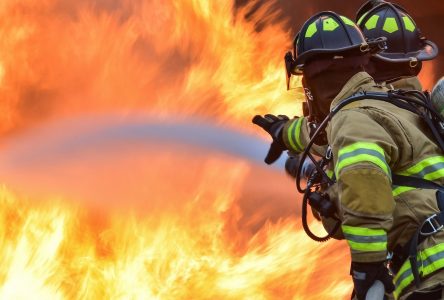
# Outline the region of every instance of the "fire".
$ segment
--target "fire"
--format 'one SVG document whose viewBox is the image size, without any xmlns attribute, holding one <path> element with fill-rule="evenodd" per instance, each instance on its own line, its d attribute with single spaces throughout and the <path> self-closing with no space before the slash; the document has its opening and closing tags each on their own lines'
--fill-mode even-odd
<svg viewBox="0 0 444 300">
<path fill-rule="evenodd" d="M 203 167 L 202 182 L 197 185 L 194 198 L 186 199 L 173 210 L 163 208 L 155 213 L 146 212 L 141 215 L 125 214 L 105 207 L 105 213 L 67 203 L 61 199 L 52 199 L 31 203 L 15 195 L 3 187 L 1 191 L 1 209 L 0 220 L 4 225 L 0 234 L 0 251 L 2 259 L 0 299 L 108 299 L 112 298 L 161 299 L 311 299 L 347 297 L 351 284 L 332 271 L 339 267 L 345 274 L 347 266 L 340 265 L 345 248 L 313 244 L 299 228 L 293 216 L 275 223 L 266 222 L 257 233 L 251 234 L 236 226 L 240 211 L 236 197 L 243 178 L 246 174 L 246 166 L 241 162 L 229 164 L 230 170 L 221 177 L 214 171 L 216 167 L 228 167 L 226 162 L 215 160 Z M 211 188 L 206 181 L 217 182 Z"/>
<path fill-rule="evenodd" d="M 283 58 L 285 51 L 290 48 L 291 37 L 283 28 L 283 22 L 272 8 L 272 4 L 267 4 L 246 19 L 245 15 L 251 10 L 251 5 L 235 11 L 233 1 L 151 1 L 129 0 L 106 2 L 55 0 L 37 1 L 33 0 L 23 1 L 5 0 L 0 7 L 1 26 L 0 31 L 0 94 L 2 99 L 1 108 L 4 116 L 1 121 L 0 131 L 5 133 L 49 119 L 99 112 L 117 112 L 125 116 L 136 110 L 167 118 L 193 115 L 226 124 L 235 124 L 239 127 L 245 127 L 253 114 L 266 112 L 298 114 L 299 110 L 296 99 L 303 99 L 302 94 L 288 93 L 285 89 Z M 256 24 L 268 24 L 259 30 Z"/>
<path fill-rule="evenodd" d="M 90 148 L 75 149 L 83 134 L 78 125 L 67 128 L 60 125 L 66 120 L 112 115 L 118 124 L 140 117 L 164 123 L 197 118 L 244 132 L 258 134 L 249 121 L 254 114 L 270 113 L 291 115 L 300 113 L 301 92 L 286 92 L 283 55 L 290 46 L 291 37 L 273 2 L 262 6 L 235 7 L 234 1 L 172 0 L 71 1 L 67 0 L 3 0 L 0 5 L 0 88 L 2 117 L 0 121 L 0 131 L 3 136 L 0 157 L 0 181 L 5 184 L 0 191 L 0 299 L 321 299 L 350 297 L 351 283 L 348 276 L 347 251 L 344 243 L 317 244 L 308 239 L 300 228 L 297 211 L 299 205 L 293 184 L 279 172 L 266 170 L 242 158 L 155 140 L 148 145 L 131 142 L 92 143 Z M 42 141 L 37 138 L 48 128 L 56 128 L 56 133 L 50 130 L 58 150 L 38 151 Z M 314 229 L 322 230 L 317 222 Z"/>
<path fill-rule="evenodd" d="M 424 90 L 428 90 L 431 91 L 436 83 L 436 82 L 438 78 L 436 78 L 435 66 L 434 62 L 430 62 L 426 61 L 428 62 L 423 62 L 423 66 L 422 70 L 419 75 L 420 80 Z"/>
<path fill-rule="evenodd" d="M 294 184 L 278 172 L 270 172 L 233 157 L 212 153 L 183 151 L 171 152 L 142 147 L 138 150 L 117 148 L 112 144 L 109 151 L 96 151 L 107 148 L 102 146 L 73 155 L 69 152 L 64 155 L 74 157 L 67 161 L 65 156 L 28 161 L 23 153 L 17 161 L 27 161 L 25 166 L 7 165 L 12 157 L 8 157 L 1 164 L 2 174 L 8 173 L 7 183 L 17 190 L 23 190 L 26 194 L 16 194 L 4 186 L 0 192 L 1 200 L 0 221 L 3 225 L 0 234 L 0 254 L 2 258 L 0 298 L 11 299 L 33 298 L 88 299 L 128 298 L 145 299 L 291 299 L 347 298 L 350 293 L 351 283 L 347 278 L 348 264 L 344 264 L 347 250 L 344 243 L 332 243 L 318 244 L 308 239 L 300 228 L 298 217 L 295 191 L 288 195 Z M 254 174 L 261 174 L 254 182 L 250 182 Z M 314 229 L 320 233 L 320 225 L 316 222 Z"/>
</svg>

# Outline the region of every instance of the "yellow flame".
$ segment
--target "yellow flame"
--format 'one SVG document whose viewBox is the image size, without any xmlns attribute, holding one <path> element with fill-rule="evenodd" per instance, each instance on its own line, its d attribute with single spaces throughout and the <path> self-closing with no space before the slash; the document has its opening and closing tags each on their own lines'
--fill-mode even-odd
<svg viewBox="0 0 444 300">
<path fill-rule="evenodd" d="M 327 262 L 324 257 L 330 252 L 325 245 L 318 245 L 309 240 L 302 231 L 297 228 L 294 221 L 289 219 L 278 223 L 265 225 L 249 242 L 244 254 L 234 254 L 224 240 L 224 220 L 217 204 L 204 214 L 196 214 L 198 207 L 191 207 L 181 215 L 148 216 L 142 219 L 134 216 L 108 215 L 103 221 L 58 201 L 52 201 L 26 207 L 27 200 L 19 199 L 4 187 L 0 191 L 2 209 L 0 213 L 0 221 L 2 225 L 0 250 L 2 267 L 0 271 L 0 298 L 7 299 L 291 299 L 345 298 L 350 292 L 350 283 L 333 276 L 325 280 L 313 276 L 316 268 L 330 268 L 335 265 L 333 256 Z M 219 205 L 227 205 L 227 196 L 219 195 Z M 188 223 L 194 214 L 197 220 Z"/>
</svg>

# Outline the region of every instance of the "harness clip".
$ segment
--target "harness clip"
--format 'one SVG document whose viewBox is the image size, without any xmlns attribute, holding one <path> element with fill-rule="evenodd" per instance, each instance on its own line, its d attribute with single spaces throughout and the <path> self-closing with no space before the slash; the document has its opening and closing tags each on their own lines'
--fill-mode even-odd
<svg viewBox="0 0 444 300">
<path fill-rule="evenodd" d="M 364 53 L 369 51 L 370 49 L 369 43 L 368 45 L 365 41 L 364 44 L 363 42 L 360 46 L 360 51 Z"/>
<path fill-rule="evenodd" d="M 436 220 L 437 214 L 433 214 L 433 215 L 429 217 L 425 220 L 421 226 L 419 233 L 424 236 L 429 236 L 434 234 L 440 231 L 444 228 L 444 225 L 441 224 L 437 218 Z M 423 227 L 428 224 L 431 230 L 430 232 L 423 232 Z"/>
</svg>

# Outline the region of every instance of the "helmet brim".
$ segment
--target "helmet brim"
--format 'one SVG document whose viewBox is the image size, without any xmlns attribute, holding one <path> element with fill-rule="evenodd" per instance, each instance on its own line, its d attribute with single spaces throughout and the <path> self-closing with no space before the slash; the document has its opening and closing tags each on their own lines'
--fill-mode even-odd
<svg viewBox="0 0 444 300">
<path fill-rule="evenodd" d="M 408 62 L 416 60 L 419 61 L 426 61 L 434 59 L 438 54 L 438 48 L 436 44 L 429 40 L 424 40 L 424 47 L 420 51 L 407 53 L 391 53 L 381 52 L 375 55 L 375 57 L 385 62 L 398 63 Z"/>
<path fill-rule="evenodd" d="M 338 59 L 346 57 L 361 56 L 361 55 L 378 53 L 384 49 L 386 39 L 387 38 L 383 37 L 375 40 L 370 40 L 365 43 L 358 45 L 336 49 L 315 49 L 307 51 L 298 57 L 296 58 L 292 74 L 297 75 L 302 75 L 304 65 L 309 61 L 318 58 L 326 59 L 324 58 Z"/>
</svg>

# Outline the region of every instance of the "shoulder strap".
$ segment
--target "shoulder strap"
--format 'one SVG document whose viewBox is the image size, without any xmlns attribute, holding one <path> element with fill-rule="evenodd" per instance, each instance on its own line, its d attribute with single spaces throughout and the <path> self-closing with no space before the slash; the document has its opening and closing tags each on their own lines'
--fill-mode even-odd
<svg viewBox="0 0 444 300">
<path fill-rule="evenodd" d="M 388 102 L 398 107 L 409 111 L 416 114 L 421 117 L 429 128 L 434 137 L 437 144 L 442 151 L 444 151 L 444 119 L 432 104 L 429 93 L 418 91 L 413 91 L 393 90 L 395 91 L 381 92 L 360 92 L 342 101 L 331 110 L 329 117 L 330 118 L 345 106 L 353 102 L 366 99 L 382 101 Z"/>
</svg>

